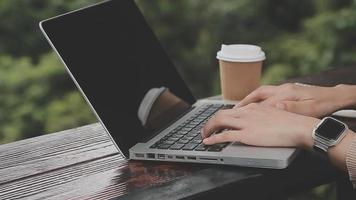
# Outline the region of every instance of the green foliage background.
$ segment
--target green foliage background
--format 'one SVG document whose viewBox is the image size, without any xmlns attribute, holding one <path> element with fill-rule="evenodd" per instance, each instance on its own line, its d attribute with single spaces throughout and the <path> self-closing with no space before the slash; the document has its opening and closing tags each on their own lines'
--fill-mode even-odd
<svg viewBox="0 0 356 200">
<path fill-rule="evenodd" d="M 136 0 L 144 15 L 193 92 L 198 97 L 219 94 L 219 83 L 217 63 L 215 56 L 221 44 L 240 43 L 256 44 L 262 46 L 268 56 L 264 65 L 263 84 L 274 83 L 287 78 L 315 73 L 333 67 L 351 65 L 356 62 L 356 2 L 352 0 L 221 0 L 181 0 L 177 1 L 157 0 L 153 1 Z M 85 102 L 74 86 L 59 60 L 54 54 L 38 29 L 38 21 L 99 1 L 97 0 L 0 0 L 0 144 L 75 127 L 95 122 L 95 118 Z"/>
</svg>

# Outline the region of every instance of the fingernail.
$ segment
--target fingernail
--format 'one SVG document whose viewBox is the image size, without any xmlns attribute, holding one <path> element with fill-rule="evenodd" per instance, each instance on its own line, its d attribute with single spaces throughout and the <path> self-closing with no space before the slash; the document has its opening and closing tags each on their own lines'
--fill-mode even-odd
<svg viewBox="0 0 356 200">
<path fill-rule="evenodd" d="M 206 143 L 210 140 L 207 138 L 203 140 L 203 143 Z"/>
</svg>

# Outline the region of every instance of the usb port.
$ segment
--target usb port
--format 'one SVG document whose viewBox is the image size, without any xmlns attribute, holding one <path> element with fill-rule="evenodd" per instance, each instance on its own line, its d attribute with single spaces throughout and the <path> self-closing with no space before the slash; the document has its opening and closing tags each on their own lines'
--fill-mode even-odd
<svg viewBox="0 0 356 200">
<path fill-rule="evenodd" d="M 167 158 L 169 159 L 173 159 L 173 156 L 172 155 L 168 155 Z"/>
<path fill-rule="evenodd" d="M 196 157 L 190 156 L 188 156 L 187 159 L 192 160 L 196 160 Z"/>
<path fill-rule="evenodd" d="M 158 159 L 165 159 L 165 155 L 163 154 L 158 154 Z"/>
<path fill-rule="evenodd" d="M 184 156 L 176 156 L 176 159 L 184 159 Z"/>
<path fill-rule="evenodd" d="M 134 155 L 138 158 L 144 158 L 144 154 L 138 153 L 137 153 Z"/>
<path fill-rule="evenodd" d="M 155 154 L 151 153 L 147 153 L 147 158 L 151 159 L 155 159 Z"/>
</svg>

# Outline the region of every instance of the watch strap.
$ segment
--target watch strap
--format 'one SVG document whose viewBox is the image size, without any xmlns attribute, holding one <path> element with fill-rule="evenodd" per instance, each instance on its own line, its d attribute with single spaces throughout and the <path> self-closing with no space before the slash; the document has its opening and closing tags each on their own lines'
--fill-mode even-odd
<svg viewBox="0 0 356 200">
<path fill-rule="evenodd" d="M 327 159 L 327 156 L 328 146 L 324 144 L 319 142 L 316 140 L 314 140 L 314 144 L 313 147 L 314 151 L 312 152 L 316 153 L 314 154 L 323 159 Z"/>
<path fill-rule="evenodd" d="M 328 150 L 329 146 L 317 140 L 314 140 L 314 147 L 313 145 L 314 150 L 316 150 L 326 154 Z"/>
</svg>

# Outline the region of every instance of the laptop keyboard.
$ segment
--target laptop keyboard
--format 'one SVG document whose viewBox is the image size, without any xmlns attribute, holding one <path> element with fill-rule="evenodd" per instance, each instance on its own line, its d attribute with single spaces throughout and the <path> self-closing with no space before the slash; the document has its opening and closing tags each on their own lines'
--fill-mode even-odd
<svg viewBox="0 0 356 200">
<path fill-rule="evenodd" d="M 150 147 L 150 148 L 161 149 L 179 150 L 192 151 L 206 151 L 219 152 L 223 150 L 229 143 L 225 143 L 210 145 L 204 145 L 202 142 L 201 129 L 204 125 L 211 117 L 215 113 L 219 110 L 224 109 L 230 109 L 234 107 L 234 105 L 228 104 L 207 104 L 202 106 L 198 112 L 197 112 L 184 122 L 170 132 Z"/>
</svg>

